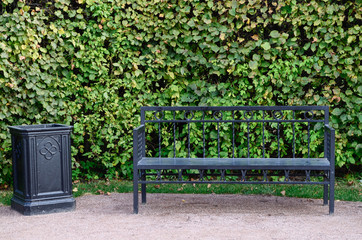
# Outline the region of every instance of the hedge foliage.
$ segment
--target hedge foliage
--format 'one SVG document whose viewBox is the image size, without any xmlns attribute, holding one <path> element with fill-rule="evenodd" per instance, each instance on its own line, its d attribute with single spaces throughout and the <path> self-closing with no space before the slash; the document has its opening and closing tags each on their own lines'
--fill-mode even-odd
<svg viewBox="0 0 362 240">
<path fill-rule="evenodd" d="M 352 1 L 242 0 L 104 0 L 37 0 L 3 0 L 0 7 L 0 184 L 9 183 L 11 179 L 11 144 L 7 126 L 12 125 L 56 122 L 74 125 L 72 150 L 74 178 L 96 178 L 120 176 L 130 177 L 132 166 L 132 129 L 139 124 L 139 107 L 147 105 L 329 105 L 331 109 L 331 124 L 336 130 L 336 159 L 337 167 L 351 168 L 361 166 L 361 97 L 362 93 L 361 74 L 361 1 Z"/>
</svg>

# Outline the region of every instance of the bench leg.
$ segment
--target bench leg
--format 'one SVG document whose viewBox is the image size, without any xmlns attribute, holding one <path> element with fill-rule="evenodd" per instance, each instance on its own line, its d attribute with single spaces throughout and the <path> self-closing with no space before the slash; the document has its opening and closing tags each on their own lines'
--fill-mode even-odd
<svg viewBox="0 0 362 240">
<path fill-rule="evenodd" d="M 142 184 L 141 186 L 142 198 L 142 203 L 145 204 L 146 202 L 146 184 Z"/>
<path fill-rule="evenodd" d="M 330 178 L 330 183 L 329 200 L 329 213 L 330 215 L 334 213 L 334 192 L 335 178 L 334 173 L 335 172 L 331 171 Z"/>
<path fill-rule="evenodd" d="M 324 184 L 323 187 L 324 185 L 323 198 L 323 205 L 327 205 L 328 203 L 328 184 Z M 326 179 L 328 178 L 324 177 L 324 181 L 328 180 Z"/>
<path fill-rule="evenodd" d="M 142 203 L 145 204 L 146 202 L 146 184 L 141 184 L 142 199 Z M 145 173 L 143 170 L 142 175 L 142 181 L 145 181 L 146 180 Z"/>
<path fill-rule="evenodd" d="M 134 214 L 138 214 L 138 170 L 136 169 L 134 169 L 133 180 L 133 201 L 134 199 L 133 206 L 133 210 Z"/>
</svg>

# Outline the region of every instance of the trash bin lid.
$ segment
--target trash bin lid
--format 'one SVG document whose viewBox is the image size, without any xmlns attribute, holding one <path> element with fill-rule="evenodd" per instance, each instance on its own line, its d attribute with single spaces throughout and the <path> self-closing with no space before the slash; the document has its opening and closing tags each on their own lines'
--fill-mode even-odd
<svg viewBox="0 0 362 240">
<path fill-rule="evenodd" d="M 34 132 L 53 131 L 70 130 L 74 127 L 68 125 L 53 123 L 55 124 L 47 124 L 29 125 L 23 125 L 13 126 L 9 126 L 10 131 L 21 132 Z"/>
</svg>

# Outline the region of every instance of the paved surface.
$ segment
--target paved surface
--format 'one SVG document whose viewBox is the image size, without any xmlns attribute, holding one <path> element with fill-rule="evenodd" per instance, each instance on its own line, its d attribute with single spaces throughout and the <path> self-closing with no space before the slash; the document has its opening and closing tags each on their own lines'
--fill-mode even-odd
<svg viewBox="0 0 362 240">
<path fill-rule="evenodd" d="M 148 203 L 140 206 L 138 215 L 132 214 L 132 193 L 122 194 L 114 193 L 110 195 L 88 195 L 77 198 L 77 207 L 75 211 L 71 212 L 32 216 L 24 216 L 12 210 L 7 206 L 0 207 L 0 239 L 45 239 L 142 239 L 185 239 L 189 240 L 198 239 L 334 239 L 362 240 L 362 202 L 336 202 L 335 213 L 332 217 L 328 215 L 328 206 L 322 206 L 322 200 L 292 198 L 269 196 L 233 195 L 152 194 L 148 194 Z"/>
</svg>

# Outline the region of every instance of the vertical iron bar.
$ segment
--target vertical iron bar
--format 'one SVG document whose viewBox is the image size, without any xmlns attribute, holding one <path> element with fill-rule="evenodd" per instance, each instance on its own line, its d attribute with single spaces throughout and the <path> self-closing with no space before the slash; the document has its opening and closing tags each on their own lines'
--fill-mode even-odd
<svg viewBox="0 0 362 240">
<path fill-rule="evenodd" d="M 218 136 L 217 134 L 218 144 L 218 158 L 220 158 L 220 137 L 219 139 L 220 135 L 219 126 L 219 120 L 217 123 L 217 128 Z"/>
<path fill-rule="evenodd" d="M 203 111 L 203 158 L 205 158 L 205 120 L 204 122 L 205 118 L 205 111 Z"/>
<path fill-rule="evenodd" d="M 310 158 L 310 122 L 308 122 L 308 158 Z"/>
<path fill-rule="evenodd" d="M 325 106 L 324 113 L 324 125 L 329 124 L 329 107 L 327 106 Z M 327 132 L 325 127 L 324 130 L 324 158 L 328 156 L 326 154 L 327 152 Z"/>
<path fill-rule="evenodd" d="M 295 158 L 295 124 L 293 121 L 293 158 Z M 293 110 L 293 120 L 295 120 L 295 110 Z"/>
<path fill-rule="evenodd" d="M 143 133 L 143 150 L 142 154 L 144 154 L 141 156 L 145 157 L 146 155 L 146 146 L 147 148 L 146 144 L 145 133 L 146 130 L 144 130 Z M 144 125 L 145 127 L 145 112 L 141 107 L 141 125 Z"/>
<path fill-rule="evenodd" d="M 190 122 L 188 121 L 187 125 L 188 123 L 188 158 L 190 158 Z"/>
<path fill-rule="evenodd" d="M 146 138 L 145 133 L 145 129 L 142 134 L 143 143 L 142 156 L 145 157 L 146 155 L 146 151 L 145 138 Z"/>
<path fill-rule="evenodd" d="M 278 131 L 277 129 L 278 133 L 278 158 L 280 158 L 280 123 L 278 120 Z"/>
<path fill-rule="evenodd" d="M 250 129 L 249 124 L 250 126 L 249 120 L 247 123 L 247 131 L 248 145 L 247 147 L 248 151 L 248 158 L 250 158 Z"/>
<path fill-rule="evenodd" d="M 174 152 L 174 158 L 176 158 L 176 137 L 175 133 L 176 127 L 175 128 L 176 122 L 174 122 L 173 125 L 173 134 L 174 146 L 174 150 L 173 148 Z M 173 111 L 173 120 L 175 120 L 175 111 Z"/>
<path fill-rule="evenodd" d="M 263 111 L 263 158 L 265 158 L 265 132 L 264 134 L 265 130 L 265 121 L 264 123 L 265 117 L 265 111 Z"/>
<path fill-rule="evenodd" d="M 233 143 L 233 150 L 232 155 L 233 153 L 233 158 L 235 158 L 235 153 L 234 155 L 235 150 L 234 152 L 235 146 L 235 127 L 234 129 L 235 124 L 234 119 L 235 121 L 234 111 L 232 111 L 233 123 L 232 122 L 233 132 L 233 141 L 232 139 Z"/>
<path fill-rule="evenodd" d="M 161 122 L 160 120 L 158 124 L 159 138 L 159 158 L 161 158 Z"/>
</svg>

